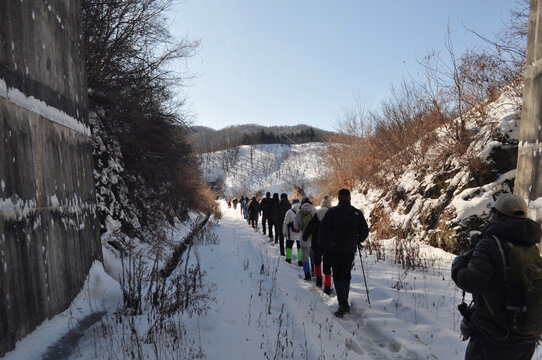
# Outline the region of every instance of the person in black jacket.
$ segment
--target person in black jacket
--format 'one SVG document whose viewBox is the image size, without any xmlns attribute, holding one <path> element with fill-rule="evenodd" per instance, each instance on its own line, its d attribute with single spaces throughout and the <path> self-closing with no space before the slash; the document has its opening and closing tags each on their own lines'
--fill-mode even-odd
<svg viewBox="0 0 542 360">
<path fill-rule="evenodd" d="M 248 206 L 249 222 L 252 227 L 257 230 L 259 214 L 261 210 L 260 205 L 255 196 L 254 196 Z"/>
<path fill-rule="evenodd" d="M 291 204 L 288 199 L 287 193 L 282 193 L 280 196 L 280 200 L 275 206 L 274 213 L 273 211 L 274 216 L 274 220 L 276 224 L 275 231 L 279 236 L 278 240 L 279 238 L 280 255 L 285 257 L 285 246 L 284 248 L 285 240 L 285 235 L 282 230 L 283 228 L 283 224 L 286 212 L 291 208 Z"/>
<path fill-rule="evenodd" d="M 269 226 L 268 228 L 269 232 L 270 241 L 274 241 L 275 244 L 279 243 L 278 242 L 279 236 L 279 232 L 277 229 L 277 223 L 276 218 L 277 216 L 276 211 L 276 207 L 279 202 L 279 197 L 278 193 L 274 193 L 272 199 L 271 198 L 271 203 L 268 220 Z M 274 227 L 274 231 L 273 233 L 273 229 Z"/>
<path fill-rule="evenodd" d="M 512 194 L 503 194 L 496 201 L 492 210 L 492 220 L 482 232 L 475 241 L 474 248 L 463 254 L 456 257 L 452 264 L 452 278 L 458 287 L 465 291 L 473 294 L 474 306 L 474 313 L 462 331 L 465 338 L 471 338 L 466 350 L 465 359 L 514 359 L 518 360 L 531 359 L 535 349 L 537 339 L 527 337 L 508 331 L 504 328 L 504 319 L 506 312 L 506 303 L 507 293 L 504 275 L 505 266 L 501 252 L 505 243 L 510 243 L 515 246 L 533 246 L 540 242 L 541 232 L 540 225 L 534 221 L 526 218 L 527 206 L 523 199 Z"/>
<path fill-rule="evenodd" d="M 270 192 L 266 192 L 266 197 L 261 200 L 260 205 L 261 210 L 262 214 L 262 221 L 263 235 L 266 235 L 267 224 L 270 228 L 269 220 L 270 212 L 272 204 L 272 201 Z M 270 234 L 270 237 L 272 237 L 272 234 Z"/>
<path fill-rule="evenodd" d="M 368 226 L 361 210 L 354 207 L 350 204 L 350 191 L 347 189 L 341 189 L 338 194 L 339 204 L 329 209 L 326 213 L 322 220 L 319 231 L 319 242 L 320 246 L 327 254 L 329 258 L 333 274 L 333 280 L 336 291 L 339 308 L 334 314 L 338 317 L 342 317 L 350 311 L 348 299 L 351 277 L 351 271 L 355 253 L 358 247 L 367 237 L 369 233 Z"/>
<path fill-rule="evenodd" d="M 318 242 L 318 238 L 320 225 L 326 213 L 331 206 L 331 201 L 329 195 L 325 194 L 323 199 L 321 202 L 320 207 L 308 224 L 302 236 L 305 241 L 310 236 L 312 236 L 311 249 L 313 260 L 314 271 L 316 280 L 316 287 L 322 287 L 322 259 L 323 261 L 324 287 L 324 293 L 330 296 L 331 290 L 331 268 L 327 256 L 325 256 Z"/>
</svg>

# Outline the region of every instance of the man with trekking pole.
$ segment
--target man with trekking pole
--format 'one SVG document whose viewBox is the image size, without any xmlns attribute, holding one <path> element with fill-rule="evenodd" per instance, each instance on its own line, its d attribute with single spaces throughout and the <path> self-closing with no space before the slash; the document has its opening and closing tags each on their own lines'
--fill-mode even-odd
<svg viewBox="0 0 542 360">
<path fill-rule="evenodd" d="M 329 209 L 323 219 L 319 231 L 319 243 L 329 257 L 332 269 L 334 285 L 336 290 L 339 309 L 333 314 L 338 317 L 342 317 L 346 314 L 350 313 L 350 307 L 348 303 L 348 298 L 350 286 L 352 265 L 359 245 L 367 238 L 369 231 L 367 223 L 361 210 L 354 207 L 350 204 L 350 191 L 347 189 L 341 189 L 338 194 L 339 204 Z"/>
</svg>

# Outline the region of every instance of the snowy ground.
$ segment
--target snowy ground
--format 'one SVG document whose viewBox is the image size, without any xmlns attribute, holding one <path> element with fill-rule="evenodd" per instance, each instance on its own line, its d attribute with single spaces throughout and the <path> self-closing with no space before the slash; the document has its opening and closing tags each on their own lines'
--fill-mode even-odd
<svg viewBox="0 0 542 360">
<path fill-rule="evenodd" d="M 450 279 L 449 270 L 453 255 L 428 247 L 422 248 L 426 265 L 426 270 L 406 270 L 394 264 L 390 242 L 383 244 L 386 260 L 378 260 L 364 252 L 363 258 L 372 305 L 368 305 L 359 258 L 354 269 L 350 297 L 352 313 L 341 320 L 332 315 L 337 307 L 336 298 L 327 296 L 311 282 L 303 281 L 301 267 L 286 263 L 275 246 L 259 232 L 255 232 L 241 217 L 238 210 L 230 209 L 221 201 L 223 219 L 211 230 L 219 236 L 215 244 L 201 244 L 194 247 L 191 260 L 197 259 L 206 272 L 205 281 L 209 286 L 210 301 L 207 313 L 184 315 L 182 322 L 187 330 L 185 336 L 192 349 L 200 348 L 205 359 L 458 359 L 463 357 L 466 343 L 460 341 L 458 327 L 460 320 L 456 307 L 462 295 Z M 123 300 L 118 282 L 106 273 L 99 262 L 92 269 L 85 288 L 67 311 L 43 323 L 38 329 L 18 343 L 14 351 L 6 355 L 6 359 L 41 359 L 49 346 L 75 326 L 78 320 L 92 312 L 109 311 L 108 318 Z M 96 339 L 97 329 L 104 326 L 107 320 L 97 323 L 81 340 L 69 358 L 78 359 L 103 358 L 124 358 L 123 352 L 114 346 L 121 342 Z M 170 352 L 158 352 L 160 358 L 192 358 Z M 106 267 L 110 273 L 115 268 L 113 253 L 106 256 Z M 157 352 L 149 348 L 150 359 Z M 539 350 L 534 358 L 542 358 Z"/>
</svg>

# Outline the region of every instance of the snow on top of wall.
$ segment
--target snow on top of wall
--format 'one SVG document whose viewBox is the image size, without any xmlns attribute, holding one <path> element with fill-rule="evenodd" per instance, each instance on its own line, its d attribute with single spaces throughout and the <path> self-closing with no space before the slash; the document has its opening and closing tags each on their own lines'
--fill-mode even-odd
<svg viewBox="0 0 542 360">
<path fill-rule="evenodd" d="M 90 128 L 81 122 L 62 111 L 46 104 L 46 103 L 31 96 L 29 97 L 24 94 L 16 88 L 8 88 L 6 82 L 0 78 L 0 95 L 16 105 L 30 111 L 38 114 L 54 122 L 88 136 L 91 135 Z"/>
</svg>

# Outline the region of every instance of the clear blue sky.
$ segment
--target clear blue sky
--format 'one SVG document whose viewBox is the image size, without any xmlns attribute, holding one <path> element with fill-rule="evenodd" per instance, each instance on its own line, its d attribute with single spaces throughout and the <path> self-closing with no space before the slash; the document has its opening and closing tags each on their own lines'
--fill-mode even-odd
<svg viewBox="0 0 542 360">
<path fill-rule="evenodd" d="M 355 95 L 359 94 L 368 108 L 377 108 L 381 102 L 389 97 L 390 85 L 396 85 L 420 69 L 417 61 L 434 49 L 443 51 L 448 24 L 450 22 L 455 51 L 460 52 L 467 46 L 479 44 L 480 40 L 468 32 L 465 27 L 471 28 L 490 37 L 501 29 L 515 3 L 511 0 L 356 0 L 327 1 L 319 0 L 184 0 L 175 5 L 172 17 L 172 33 L 176 36 L 202 41 L 196 56 L 187 63 L 188 70 L 197 76 L 185 90 L 195 117 L 193 123 L 218 129 L 231 125 L 251 123 L 266 125 L 284 125 L 307 124 L 329 130 L 335 128 L 337 115 L 354 103 Z"/>
</svg>

